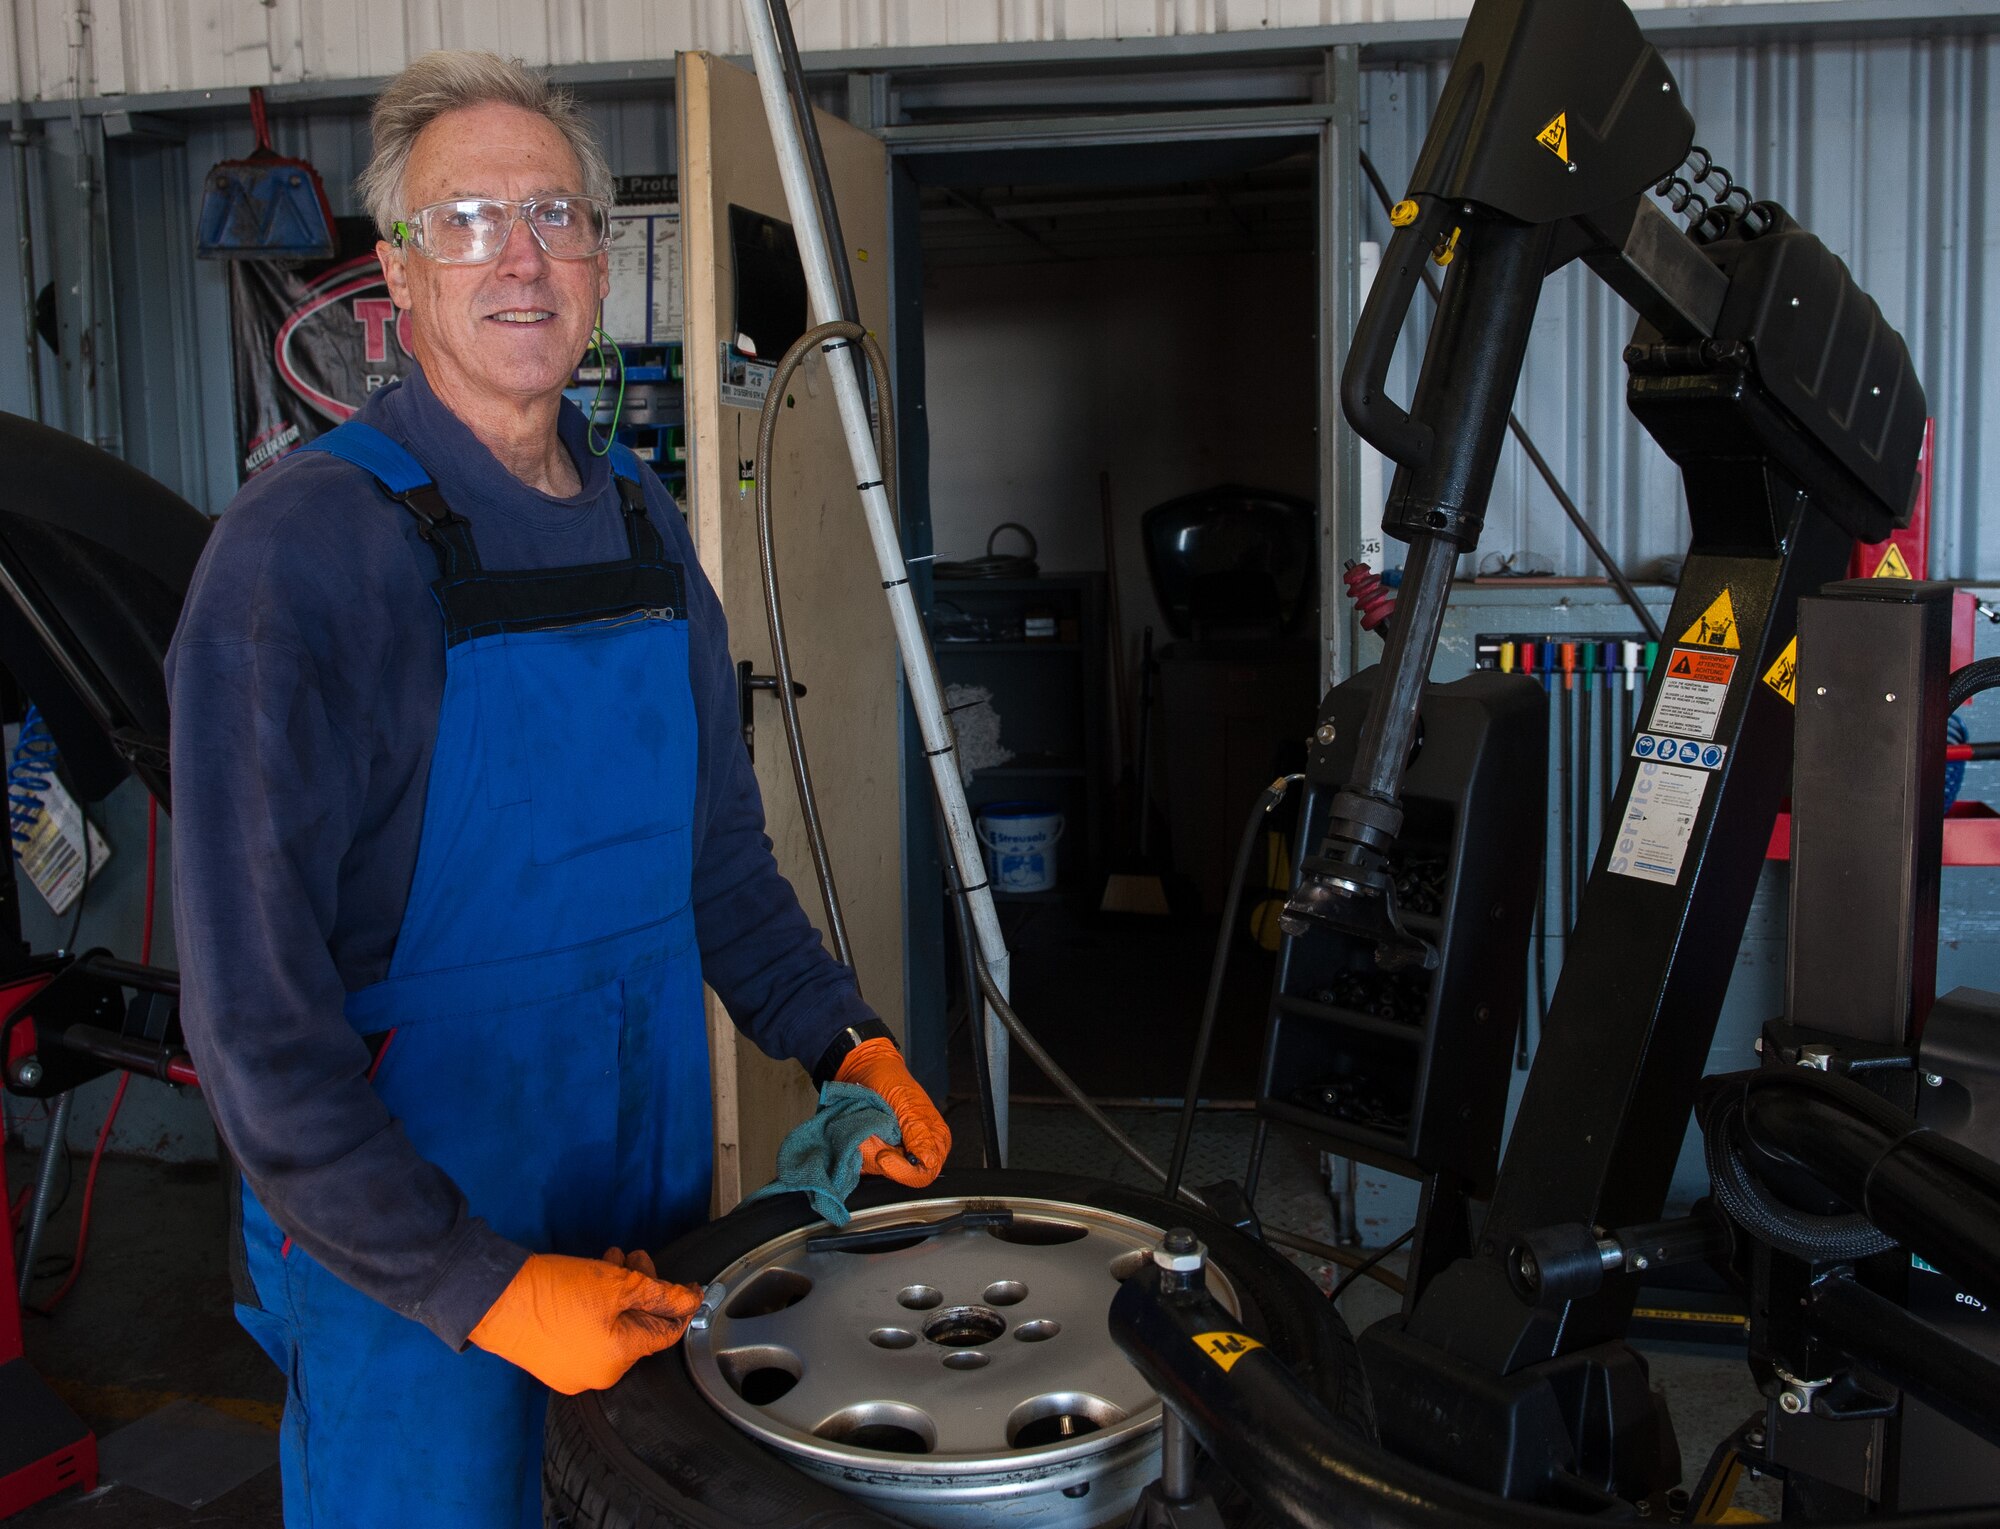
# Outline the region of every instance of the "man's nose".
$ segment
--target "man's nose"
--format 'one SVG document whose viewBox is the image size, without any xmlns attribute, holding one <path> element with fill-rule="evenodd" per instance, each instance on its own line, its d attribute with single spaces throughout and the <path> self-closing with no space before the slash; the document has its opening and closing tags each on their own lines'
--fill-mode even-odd
<svg viewBox="0 0 2000 1529">
<path fill-rule="evenodd" d="M 516 219 L 496 263 L 503 273 L 528 278 L 539 276 L 546 268 L 549 257 L 533 234 L 525 215 L 519 215 Z"/>
</svg>

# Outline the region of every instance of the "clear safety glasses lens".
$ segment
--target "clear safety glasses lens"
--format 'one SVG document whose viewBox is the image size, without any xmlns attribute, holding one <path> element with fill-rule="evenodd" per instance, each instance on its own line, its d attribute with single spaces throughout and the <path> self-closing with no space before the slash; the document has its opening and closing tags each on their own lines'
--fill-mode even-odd
<svg viewBox="0 0 2000 1529">
<path fill-rule="evenodd" d="M 459 199 L 433 204 L 417 210 L 409 219 L 415 247 L 431 259 L 445 264 L 478 264 L 498 258 L 511 234 L 517 218 L 524 219 L 542 249 L 556 259 L 582 259 L 602 251 L 608 244 L 608 210 L 603 202 L 590 197 L 560 196 L 517 202 L 493 199 Z"/>
</svg>

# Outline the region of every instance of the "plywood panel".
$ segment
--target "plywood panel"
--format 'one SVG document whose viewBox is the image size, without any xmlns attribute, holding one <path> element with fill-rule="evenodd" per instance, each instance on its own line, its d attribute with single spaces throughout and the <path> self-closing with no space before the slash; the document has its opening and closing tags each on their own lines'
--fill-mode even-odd
<svg viewBox="0 0 2000 1529">
<path fill-rule="evenodd" d="M 773 485 L 778 563 L 796 677 L 810 692 L 801 706 L 816 787 L 860 980 L 868 1000 L 894 1028 L 902 1025 L 902 894 L 898 668 L 893 636 L 823 358 L 814 355 L 796 377 L 778 439 Z M 721 403 L 723 337 L 734 335 L 735 292 L 726 232 L 730 204 L 789 220 L 754 76 L 704 54 L 688 54 L 680 64 L 683 225 L 687 267 L 686 394 L 693 435 L 691 468 L 696 544 L 731 620 L 731 652 L 767 675 L 773 668 L 759 572 L 754 498 L 741 484 L 744 463 L 754 456 L 758 413 Z M 766 1058 L 740 1036 L 711 996 L 711 1046 L 716 1078 L 718 1210 L 769 1180 L 782 1135 L 811 1112 L 814 1095 L 801 1067 Z M 822 112 L 819 122 L 851 259 L 863 320 L 881 334 L 887 322 L 886 158 L 879 142 Z M 755 704 L 756 768 L 777 860 L 820 927 L 824 924 L 775 701 L 760 695 Z"/>
</svg>

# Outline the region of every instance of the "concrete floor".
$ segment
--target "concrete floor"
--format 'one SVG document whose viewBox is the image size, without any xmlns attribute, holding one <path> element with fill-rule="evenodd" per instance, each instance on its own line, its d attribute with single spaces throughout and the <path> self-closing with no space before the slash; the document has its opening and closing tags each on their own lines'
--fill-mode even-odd
<svg viewBox="0 0 2000 1529">
<path fill-rule="evenodd" d="M 31 1362 L 102 1437 L 186 1398 L 271 1431 L 272 1459 L 283 1389 L 279 1374 L 233 1319 L 225 1258 L 223 1186 L 214 1167 L 111 1159 L 100 1176 L 86 1274 L 53 1317 L 27 1317 L 26 1342 Z M 273 1529 L 281 1523 L 277 1471 L 270 1467 L 197 1509 L 182 1509 L 125 1484 L 107 1484 L 90 1496 L 58 1498 L 12 1521 L 27 1529 L 163 1529 L 198 1524 L 224 1529 Z M 1689 1477 L 1698 1473 L 1712 1444 L 1758 1404 L 1741 1360 L 1698 1351 L 1655 1348 L 1648 1353 L 1671 1401 Z M 1015 1107 L 1012 1160 L 1017 1167 L 1057 1170 L 1141 1183 L 1144 1176 L 1078 1116 L 1048 1106 Z M 1274 1135 L 1258 1207 L 1267 1223 L 1331 1241 L 1334 1226 L 1316 1151 Z M 1205 1116 L 1190 1156 L 1190 1183 L 1241 1176 L 1251 1128 L 1247 1115 Z M 72 1245 L 83 1188 L 79 1180 L 45 1240 L 38 1294 L 45 1299 L 59 1283 L 53 1265 Z M 1395 1308 L 1397 1296 L 1364 1279 L 1342 1297 L 1343 1314 L 1357 1330 Z M 1118 1111 L 1116 1116 L 1160 1162 L 1168 1155 L 1174 1118 L 1160 1111 Z M 1738 1504 L 1775 1514 L 1769 1483 L 1747 1488 Z M 27 1183 L 27 1156 L 10 1148 L 6 1167 L 11 1184 Z M 961 1151 L 977 1137 L 968 1111 L 952 1111 Z M 1363 1227 L 1364 1239 L 1378 1244 L 1402 1229 Z M 1333 1275 L 1324 1263 L 1299 1260 L 1325 1286 Z"/>
</svg>

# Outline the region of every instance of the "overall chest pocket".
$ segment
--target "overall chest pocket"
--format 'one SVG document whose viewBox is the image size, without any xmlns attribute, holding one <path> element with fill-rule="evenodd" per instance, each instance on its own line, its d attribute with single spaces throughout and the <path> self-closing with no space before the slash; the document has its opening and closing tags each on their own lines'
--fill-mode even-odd
<svg viewBox="0 0 2000 1529">
<path fill-rule="evenodd" d="M 656 612 L 643 611 L 586 625 L 516 633 L 482 641 L 477 669 L 482 717 L 488 736 L 489 806 L 527 802 L 532 862 L 551 866 L 594 851 L 678 832 L 684 840 L 692 819 L 697 750 L 695 711 L 688 677 L 688 623 Z"/>
</svg>

